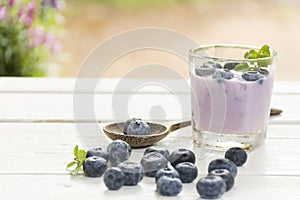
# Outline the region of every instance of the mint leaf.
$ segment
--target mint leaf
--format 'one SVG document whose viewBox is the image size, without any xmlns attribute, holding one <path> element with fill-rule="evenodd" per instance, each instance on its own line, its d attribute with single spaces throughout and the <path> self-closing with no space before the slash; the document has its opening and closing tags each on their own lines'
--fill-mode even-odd
<svg viewBox="0 0 300 200">
<path fill-rule="evenodd" d="M 86 157 L 86 153 L 87 154 L 85 150 L 79 150 L 78 153 L 77 159 L 83 161 L 84 161 Z"/>
<path fill-rule="evenodd" d="M 71 167 L 75 165 L 76 164 L 78 163 L 74 161 L 70 162 L 67 166 L 67 170 Z"/>
<path fill-rule="evenodd" d="M 72 175 L 78 175 L 80 170 L 81 170 L 84 162 L 85 161 L 87 152 L 84 150 L 79 150 L 78 145 L 76 145 L 73 152 L 74 154 L 74 160 L 71 162 L 67 164 L 66 170 L 71 172 Z M 74 167 L 72 166 L 76 165 L 76 168 L 74 169 L 70 167 Z"/>
<path fill-rule="evenodd" d="M 264 45 L 257 51 L 253 49 L 250 50 L 244 54 L 244 58 L 247 59 L 254 59 L 265 58 L 271 57 L 270 48 L 268 45 Z M 267 67 L 272 63 L 272 59 L 270 58 L 269 59 L 257 60 L 257 64 L 251 62 L 251 64 L 255 64 L 253 65 L 258 66 L 258 68 L 256 67 L 253 68 L 256 69 L 256 70 L 261 67 Z"/>
<path fill-rule="evenodd" d="M 250 67 L 248 63 L 239 63 L 241 64 L 237 64 L 234 69 L 235 71 L 239 71 L 244 72 L 249 71 Z"/>
<path fill-rule="evenodd" d="M 74 156 L 77 157 L 78 157 L 78 145 L 76 145 L 74 149 Z"/>
<path fill-rule="evenodd" d="M 257 59 L 258 58 L 258 54 L 255 50 L 251 49 L 250 51 L 245 53 L 244 56 L 245 59 Z"/>
<path fill-rule="evenodd" d="M 258 52 L 258 53 L 260 56 L 260 58 L 269 57 L 271 56 L 270 51 L 270 49 L 268 45 L 265 45 L 262 47 L 261 48 Z"/>
</svg>

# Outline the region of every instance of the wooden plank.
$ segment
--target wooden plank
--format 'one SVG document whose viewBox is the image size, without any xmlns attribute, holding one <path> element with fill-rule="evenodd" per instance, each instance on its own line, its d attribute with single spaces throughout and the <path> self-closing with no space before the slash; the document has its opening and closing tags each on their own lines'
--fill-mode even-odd
<svg viewBox="0 0 300 200">
<path fill-rule="evenodd" d="M 72 199 L 76 200 L 87 199 L 99 199 L 103 200 L 118 199 L 128 199 L 137 200 L 142 198 L 146 200 L 159 199 L 167 199 L 155 192 L 155 183 L 153 179 L 145 178 L 140 182 L 138 186 L 125 186 L 117 191 L 111 191 L 107 190 L 103 182 L 103 178 L 72 177 L 64 175 L 65 176 L 55 175 L 50 176 L 40 175 L 19 175 L 15 176 L 5 175 L 0 175 L 0 188 L 1 186 L 0 198 L 7 200 L 26 199 L 35 200 Z M 253 199 L 292 200 L 300 198 L 300 192 L 299 187 L 300 181 L 300 177 L 280 176 L 237 176 L 235 185 L 233 189 L 223 195 L 222 199 L 241 200 L 239 199 L 248 200 Z M 185 200 L 194 199 L 198 199 L 199 196 L 196 190 L 196 180 L 192 184 L 184 184 L 182 192 L 176 197 L 172 197 L 172 199 Z"/>
<path fill-rule="evenodd" d="M 92 102 L 86 100 L 94 98 L 94 108 L 97 121 L 127 120 L 130 117 L 139 117 L 143 119 L 163 120 L 173 120 L 190 119 L 191 114 L 190 107 L 190 96 L 187 94 L 180 94 L 176 95 L 170 94 L 110 94 L 99 94 L 92 96 L 85 94 L 78 94 L 77 98 L 82 102 L 78 107 L 80 112 L 75 120 L 86 121 L 94 121 L 93 112 L 90 114 L 87 113 L 87 108 Z M 0 121 L 4 122 L 7 121 L 23 122 L 30 121 L 74 121 L 74 117 L 73 94 L 43 94 L 29 93 L 25 94 L 13 93 L 1 93 L 0 98 Z M 300 120 L 299 116 L 300 110 L 300 95 L 273 95 L 271 107 L 283 109 L 283 115 L 271 118 L 271 123 L 278 123 L 299 124 Z"/>
<path fill-rule="evenodd" d="M 0 145 L 0 155 L 2 163 L 0 166 L 0 174 L 67 174 L 64 166 L 73 159 L 72 150 L 77 143 L 83 148 L 79 137 L 73 124 L 45 123 L 37 124 L 25 123 L 0 123 L 0 130 L 1 136 Z M 300 158 L 298 154 L 300 146 L 300 138 L 295 134 L 299 131 L 299 126 L 287 126 L 271 125 L 269 131 L 270 138 L 266 140 L 266 144 L 254 151 L 249 153 L 249 158 L 248 163 L 244 166 L 239 168 L 239 175 L 295 175 L 300 176 Z M 171 151 L 180 148 L 186 148 L 191 149 L 197 154 L 197 164 L 201 173 L 206 173 L 208 164 L 212 159 L 219 158 L 224 156 L 224 152 L 217 152 L 205 151 L 201 148 L 193 147 L 190 128 L 184 128 L 180 133 L 176 131 L 156 145 L 167 147 Z M 111 141 L 99 133 L 95 133 L 90 135 L 90 139 L 100 141 L 97 145 L 105 148 Z M 144 149 L 134 149 L 131 158 L 132 161 L 139 162 L 142 156 Z M 275 131 L 285 130 L 283 136 Z M 86 123 L 82 126 L 89 126 Z"/>
<path fill-rule="evenodd" d="M 119 84 L 131 86 L 138 86 L 145 83 L 149 86 L 144 88 L 139 92 L 154 93 L 166 93 L 165 87 L 158 87 L 158 85 L 171 87 L 176 86 L 174 89 L 176 93 L 183 93 L 187 94 L 190 93 L 190 89 L 186 84 L 189 83 L 189 79 L 184 80 L 176 79 L 137 79 L 115 78 L 109 79 L 80 79 L 81 83 L 87 87 L 78 88 L 77 92 L 84 93 L 90 92 L 94 93 L 96 91 L 96 93 L 108 93 L 116 91 L 116 87 L 119 92 L 132 92 L 131 87 L 118 87 Z M 73 93 L 77 79 L 75 78 L 32 78 L 0 77 L 0 93 Z M 276 81 L 274 87 L 274 94 L 300 94 L 300 82 L 292 82 Z M 89 89 L 91 85 L 96 84 L 94 83 L 98 83 L 96 90 L 93 89 Z"/>
</svg>

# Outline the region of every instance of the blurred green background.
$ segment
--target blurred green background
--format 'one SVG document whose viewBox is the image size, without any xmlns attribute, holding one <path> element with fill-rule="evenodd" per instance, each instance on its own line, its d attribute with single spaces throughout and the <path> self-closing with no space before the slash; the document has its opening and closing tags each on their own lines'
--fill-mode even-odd
<svg viewBox="0 0 300 200">
<path fill-rule="evenodd" d="M 99 44 L 110 37 L 121 32 L 136 28 L 149 27 L 160 27 L 174 30 L 186 35 L 201 44 L 214 43 L 235 43 L 255 45 L 260 46 L 267 43 L 278 52 L 276 80 L 300 80 L 300 61 L 299 57 L 300 53 L 299 47 L 300 41 L 300 1 L 292 0 L 66 0 L 63 13 L 65 19 L 64 24 L 65 31 L 62 40 L 63 52 L 56 59 L 56 64 L 48 66 L 49 76 L 76 77 L 81 64 L 91 51 Z M 188 63 L 173 55 L 151 50 L 143 50 L 126 55 L 115 62 L 103 76 L 108 77 L 119 77 L 134 67 L 148 63 L 157 63 L 170 66 L 179 73 L 188 78 Z M 152 76 L 150 73 L 142 76 Z"/>
</svg>

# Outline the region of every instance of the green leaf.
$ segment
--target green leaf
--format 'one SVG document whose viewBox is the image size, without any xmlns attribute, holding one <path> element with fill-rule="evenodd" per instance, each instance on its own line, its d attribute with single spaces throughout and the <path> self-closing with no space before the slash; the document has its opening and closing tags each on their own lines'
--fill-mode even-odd
<svg viewBox="0 0 300 200">
<path fill-rule="evenodd" d="M 245 53 L 244 56 L 245 59 L 254 59 L 258 58 L 258 54 L 255 50 L 251 49 L 250 51 Z"/>
<path fill-rule="evenodd" d="M 237 65 L 236 65 L 234 69 L 236 71 L 246 72 L 247 71 L 251 68 L 250 67 L 248 63 L 241 63 Z"/>
<path fill-rule="evenodd" d="M 271 53 L 270 55 L 270 47 L 267 45 L 265 45 L 262 47 L 261 48 L 258 52 L 258 53 L 260 57 L 260 58 L 269 57 L 270 57 Z"/>
<path fill-rule="evenodd" d="M 264 45 L 257 51 L 253 49 L 250 50 L 244 54 L 244 58 L 247 59 L 253 59 L 266 58 L 271 57 L 270 48 L 268 45 Z M 272 58 L 268 58 L 270 59 L 264 59 L 251 62 L 250 63 L 257 66 L 259 67 L 254 67 L 254 70 L 256 70 L 261 67 L 268 67 L 272 62 Z"/>
<path fill-rule="evenodd" d="M 75 165 L 76 164 L 78 163 L 74 161 L 73 161 L 71 162 L 67 165 L 66 169 L 69 170 L 69 168 Z"/>
<path fill-rule="evenodd" d="M 85 150 L 79 150 L 78 153 L 78 157 L 77 157 L 80 161 L 84 161 L 86 158 L 86 154 L 87 154 Z"/>
<path fill-rule="evenodd" d="M 74 149 L 74 155 L 77 159 L 78 157 L 78 145 L 76 145 Z"/>
<path fill-rule="evenodd" d="M 67 166 L 66 169 L 71 172 L 71 175 L 77 175 L 82 167 L 84 162 L 85 161 L 87 152 L 84 150 L 79 150 L 78 145 L 76 145 L 74 149 L 74 157 L 75 155 L 74 161 L 70 162 Z M 73 166 L 76 165 L 76 168 L 75 169 L 71 169 L 69 168 Z"/>
</svg>

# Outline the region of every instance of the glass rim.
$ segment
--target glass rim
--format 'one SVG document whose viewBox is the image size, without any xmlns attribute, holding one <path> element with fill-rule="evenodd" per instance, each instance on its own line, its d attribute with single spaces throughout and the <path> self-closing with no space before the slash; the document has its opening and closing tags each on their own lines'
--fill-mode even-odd
<svg viewBox="0 0 300 200">
<path fill-rule="evenodd" d="M 211 44 L 201 45 L 193 48 L 189 50 L 189 56 L 195 57 L 196 58 L 209 59 L 221 61 L 247 61 L 249 62 L 266 60 L 270 59 L 274 59 L 276 57 L 277 53 L 274 49 L 270 48 L 271 56 L 262 58 L 250 59 L 240 58 L 242 59 L 237 58 L 221 57 L 205 55 L 202 55 L 196 54 L 197 51 L 202 50 L 208 50 L 208 49 L 221 47 L 226 48 L 232 48 L 249 50 L 252 49 L 259 50 L 260 48 L 260 47 L 248 45 L 234 44 L 217 43 L 213 43 Z"/>
</svg>

